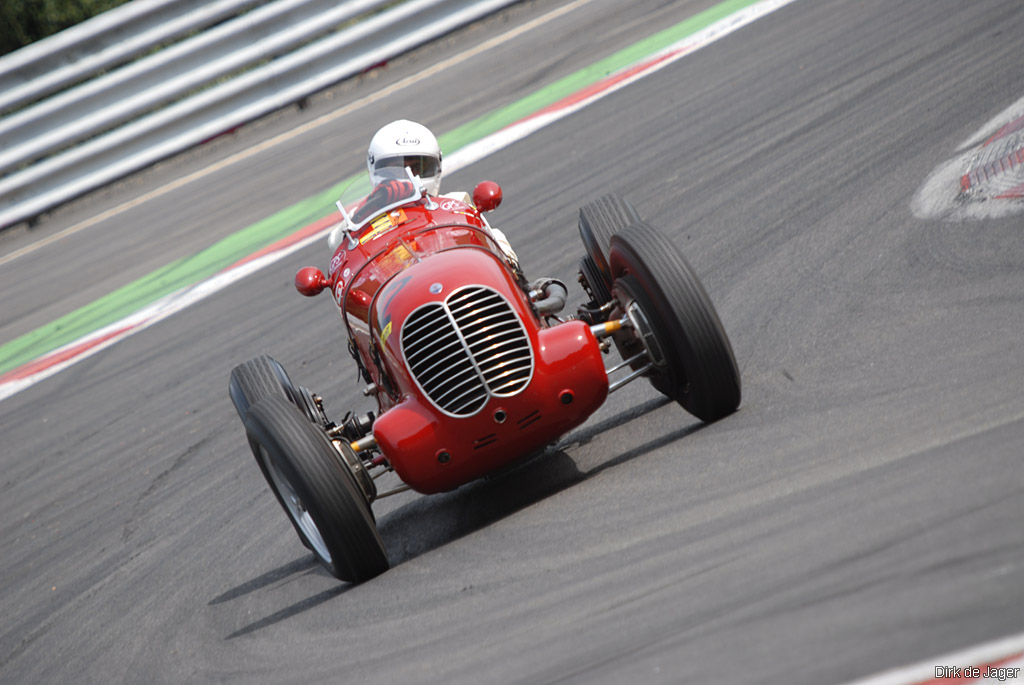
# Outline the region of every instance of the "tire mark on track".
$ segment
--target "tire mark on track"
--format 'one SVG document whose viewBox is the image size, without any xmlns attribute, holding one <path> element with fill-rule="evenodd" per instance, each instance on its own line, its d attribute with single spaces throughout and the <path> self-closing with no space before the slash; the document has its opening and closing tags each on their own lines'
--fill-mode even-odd
<svg viewBox="0 0 1024 685">
<path fill-rule="evenodd" d="M 187 447 L 185 451 L 176 457 L 170 466 L 154 477 L 148 486 L 136 499 L 132 506 L 128 519 L 122 529 L 121 538 L 122 542 L 128 543 L 138 528 L 137 521 L 145 515 L 143 504 L 149 497 L 155 493 L 164 481 L 187 464 L 194 456 L 202 451 L 205 445 L 213 440 L 216 434 L 210 433 Z"/>
</svg>

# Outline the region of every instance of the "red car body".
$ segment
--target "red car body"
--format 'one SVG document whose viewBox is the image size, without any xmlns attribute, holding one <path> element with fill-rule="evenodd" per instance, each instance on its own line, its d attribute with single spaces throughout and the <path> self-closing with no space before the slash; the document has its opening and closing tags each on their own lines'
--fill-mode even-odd
<svg viewBox="0 0 1024 685">
<path fill-rule="evenodd" d="M 586 420 L 616 390 L 641 377 L 703 422 L 717 421 L 738 409 L 740 398 L 740 375 L 726 332 L 694 271 L 667 235 L 642 220 L 630 203 L 612 193 L 581 206 L 578 225 L 585 252 L 579 263 L 579 283 L 590 299 L 566 320 L 558 318 L 568 295 L 565 285 L 550 277 L 528 284 L 501 235 L 488 226 L 481 213 L 494 209 L 502 199 L 499 186 L 485 181 L 474 190 L 473 205 L 448 197 L 429 197 L 422 182 L 408 166 L 385 179 L 351 212 L 339 202 L 344 221 L 332 230 L 333 255 L 328 275 L 311 266 L 296 273 L 295 288 L 308 297 L 330 289 L 347 330 L 349 349 L 378 407 L 378 415 L 347 413 L 339 423 L 327 418 L 320 395 L 293 383 L 279 362 L 264 354 L 233 367 L 228 389 L 257 463 L 300 538 L 332 575 L 348 582 L 364 582 L 386 571 L 391 563 L 371 508 L 373 501 L 412 489 L 427 494 L 450 490 L 509 465 L 540 450 Z M 392 471 L 404 482 L 379 492 L 376 479 Z M 604 354 L 614 345 L 621 361 L 605 369 Z"/>
<path fill-rule="evenodd" d="M 297 289 L 310 296 L 329 286 L 349 332 L 351 346 L 379 404 L 379 415 L 373 424 L 373 436 L 381 453 L 403 482 L 423 494 L 453 489 L 541 449 L 587 419 L 606 400 L 609 385 L 600 345 L 588 324 L 574 319 L 552 325 L 538 312 L 524 282 L 506 260 L 477 208 L 457 200 L 425 197 L 382 214 L 336 249 L 326 278 L 316 269 L 302 269 L 296 277 Z M 493 195 L 495 187 L 492 183 L 483 189 Z"/>
</svg>

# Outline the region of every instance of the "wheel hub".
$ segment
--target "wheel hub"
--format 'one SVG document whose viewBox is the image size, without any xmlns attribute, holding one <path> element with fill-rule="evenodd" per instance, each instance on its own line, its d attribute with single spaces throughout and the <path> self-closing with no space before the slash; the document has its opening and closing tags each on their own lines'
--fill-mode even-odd
<svg viewBox="0 0 1024 685">
<path fill-rule="evenodd" d="M 261 456 L 274 483 L 285 504 L 289 515 L 301 530 L 314 550 L 321 558 L 330 563 L 332 558 L 330 553 L 317 526 L 289 481 L 261 444 L 260 449 Z"/>
<path fill-rule="evenodd" d="M 629 318 L 636 335 L 643 345 L 652 364 L 660 368 L 666 366 L 666 361 L 664 352 L 657 338 L 646 314 L 635 300 L 629 303 L 626 308 L 626 314 Z"/>
</svg>

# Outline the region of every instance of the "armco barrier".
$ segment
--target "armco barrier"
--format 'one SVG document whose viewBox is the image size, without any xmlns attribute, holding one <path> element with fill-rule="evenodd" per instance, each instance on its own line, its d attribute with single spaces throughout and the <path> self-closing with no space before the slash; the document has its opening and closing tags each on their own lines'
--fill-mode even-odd
<svg viewBox="0 0 1024 685">
<path fill-rule="evenodd" d="M 163 43 L 202 29 L 266 0 L 135 0 L 0 58 L 0 112 L 37 100 L 60 89 L 81 81 L 102 70 L 113 68 Z"/>
<path fill-rule="evenodd" d="M 203 86 L 251 65 L 283 55 L 368 11 L 378 9 L 394 0 L 363 0 L 339 4 L 334 0 L 278 0 L 189 38 L 158 52 L 37 103 L 0 120 L 0 175 L 106 131 L 183 97 Z"/>
<path fill-rule="evenodd" d="M 206 51 L 207 59 L 190 62 L 186 48 L 161 58 L 162 51 L 128 66 L 128 76 L 115 77 L 113 71 L 101 87 L 86 83 L 54 97 L 91 104 L 79 107 L 46 105 L 47 99 L 33 106 L 49 124 L 33 129 L 32 117 L 19 118 L 19 112 L 0 122 L 0 157 L 8 167 L 25 162 L 11 161 L 19 149 L 31 159 L 55 150 L 63 150 L 0 178 L 0 229 L 31 218 L 66 201 L 305 97 L 519 0 L 409 0 L 339 31 L 302 45 L 311 36 L 324 31 L 323 14 L 339 22 L 387 3 L 377 0 L 360 0 L 333 5 L 315 0 L 276 0 L 229 22 L 193 37 L 193 45 Z M 257 63 L 272 56 L 277 58 L 221 83 L 136 118 L 146 99 L 163 104 L 173 98 L 170 91 L 192 88 L 219 78 L 228 64 L 236 69 L 241 62 Z M 271 53 L 251 49 L 254 33 L 273 29 L 261 42 Z M 72 147 L 65 147 L 110 126 L 116 127 Z M 169 79 L 169 64 L 188 65 Z M 155 68 L 141 64 L 149 60 L 161 67 Z M 288 22 L 266 19 L 289 16 Z M 79 88 L 85 95 L 70 95 Z"/>
</svg>

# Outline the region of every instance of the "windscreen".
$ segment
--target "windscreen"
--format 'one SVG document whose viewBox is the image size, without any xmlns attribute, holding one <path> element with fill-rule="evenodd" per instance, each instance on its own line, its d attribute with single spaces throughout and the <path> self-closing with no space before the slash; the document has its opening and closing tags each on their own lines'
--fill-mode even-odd
<svg viewBox="0 0 1024 685">
<path fill-rule="evenodd" d="M 353 222 L 356 226 L 356 230 L 368 220 L 402 204 L 418 199 L 419 194 L 412 182 L 389 179 L 377 185 L 371 193 L 367 196 L 362 205 L 357 208 L 352 217 Z"/>
</svg>

